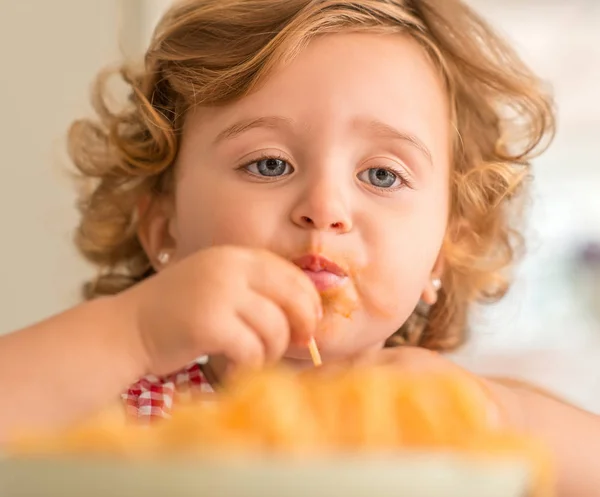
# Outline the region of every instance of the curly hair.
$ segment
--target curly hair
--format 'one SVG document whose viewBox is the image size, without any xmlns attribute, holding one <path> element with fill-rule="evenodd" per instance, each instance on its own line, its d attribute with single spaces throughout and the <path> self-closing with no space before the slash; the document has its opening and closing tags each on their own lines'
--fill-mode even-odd
<svg viewBox="0 0 600 497">
<path fill-rule="evenodd" d="M 124 64 L 116 71 L 129 87 L 129 100 L 111 107 L 107 82 L 114 70 L 102 73 L 93 90 L 93 103 L 98 117 L 75 122 L 69 134 L 69 151 L 74 164 L 87 183 L 80 196 L 81 221 L 75 239 L 81 254 L 100 269 L 96 278 L 84 286 L 85 299 L 118 293 L 152 274 L 152 266 L 137 237 L 137 205 L 144 196 L 170 194 L 174 165 L 180 143 L 182 124 L 187 110 L 196 105 L 216 105 L 236 101 L 256 89 L 278 65 L 290 61 L 315 36 L 343 32 L 401 33 L 413 37 L 425 50 L 443 77 L 450 99 L 454 132 L 451 178 L 451 205 L 444 247 L 446 266 L 438 302 L 424 313 L 417 309 L 395 336 L 393 341 L 448 351 L 465 341 L 469 306 L 474 302 L 500 299 L 510 284 L 510 268 L 524 245 L 519 229 L 523 209 L 521 204 L 531 173 L 531 160 L 550 143 L 555 127 L 553 105 L 541 82 L 525 65 L 511 47 L 482 19 L 459 0 L 190 0 L 176 2 L 157 27 L 141 68 Z"/>
</svg>

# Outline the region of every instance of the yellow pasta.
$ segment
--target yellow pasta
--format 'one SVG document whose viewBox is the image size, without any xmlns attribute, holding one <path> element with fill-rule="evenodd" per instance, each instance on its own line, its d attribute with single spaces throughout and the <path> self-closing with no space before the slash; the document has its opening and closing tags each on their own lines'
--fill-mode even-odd
<svg viewBox="0 0 600 497">
<path fill-rule="evenodd" d="M 237 377 L 218 397 L 181 405 L 174 410 L 172 419 L 149 427 L 142 427 L 116 422 L 113 417 L 87 423 L 59 435 L 42 440 L 31 440 L 16 447 L 20 454 L 57 454 L 106 453 L 123 457 L 159 457 L 248 456 L 254 458 L 258 454 L 275 454 L 293 457 L 342 453 L 385 453 L 410 450 L 451 451 L 480 458 L 514 457 L 527 460 L 536 476 L 538 497 L 552 495 L 551 466 L 547 452 L 536 441 L 505 430 L 499 425 L 490 398 L 478 382 L 463 374 L 403 374 L 389 366 L 346 370 L 319 370 L 301 375 L 281 369 Z"/>
</svg>

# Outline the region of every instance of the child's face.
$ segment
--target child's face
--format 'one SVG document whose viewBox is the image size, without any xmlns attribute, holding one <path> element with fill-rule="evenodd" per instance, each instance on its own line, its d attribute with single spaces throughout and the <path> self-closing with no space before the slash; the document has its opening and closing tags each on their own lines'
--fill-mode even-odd
<svg viewBox="0 0 600 497">
<path fill-rule="evenodd" d="M 358 296 L 357 307 L 349 318 L 333 312 L 325 318 L 326 331 L 319 342 L 323 355 L 331 357 L 353 353 L 380 345 L 405 322 L 421 298 L 432 299 L 431 280 L 440 269 L 440 251 L 447 224 L 449 197 L 449 170 L 450 144 L 449 105 L 440 76 L 421 48 L 408 37 L 364 34 L 329 35 L 314 40 L 290 65 L 274 72 L 260 90 L 241 100 L 223 107 L 200 108 L 187 117 L 179 158 L 175 214 L 170 225 L 178 258 L 215 244 L 234 244 L 265 248 L 289 258 L 318 252 L 349 268 L 353 279 L 347 290 L 351 298 Z M 305 358 L 304 350 L 289 350 L 289 357 Z"/>
</svg>

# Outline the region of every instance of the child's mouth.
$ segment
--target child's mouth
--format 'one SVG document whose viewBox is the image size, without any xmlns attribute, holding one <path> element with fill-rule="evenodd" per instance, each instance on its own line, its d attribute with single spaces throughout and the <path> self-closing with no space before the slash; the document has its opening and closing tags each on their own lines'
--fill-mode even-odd
<svg viewBox="0 0 600 497">
<path fill-rule="evenodd" d="M 346 272 L 338 265 L 332 261 L 322 256 L 314 254 L 308 254 L 293 261 L 298 267 L 302 269 L 313 282 L 318 291 L 321 292 L 340 286 L 345 283 L 348 277 Z"/>
</svg>

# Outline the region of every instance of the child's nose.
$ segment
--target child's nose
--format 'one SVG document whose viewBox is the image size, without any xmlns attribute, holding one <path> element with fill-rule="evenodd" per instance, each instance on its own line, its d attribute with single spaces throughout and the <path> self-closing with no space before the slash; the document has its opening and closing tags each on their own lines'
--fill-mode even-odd
<svg viewBox="0 0 600 497">
<path fill-rule="evenodd" d="M 352 230 L 353 225 L 351 213 L 341 191 L 322 185 L 304 192 L 303 193 L 300 200 L 292 212 L 292 221 L 298 226 L 304 229 L 309 229 L 321 231 L 334 232 L 340 234 L 346 233 Z"/>
<path fill-rule="evenodd" d="M 326 222 L 320 222 L 316 221 L 312 218 L 307 216 L 301 216 L 300 220 L 297 224 L 304 228 L 309 229 L 313 229 L 321 231 L 332 231 L 341 233 L 349 231 L 348 227 L 348 223 L 341 221 L 335 221 L 330 223 Z"/>
</svg>

